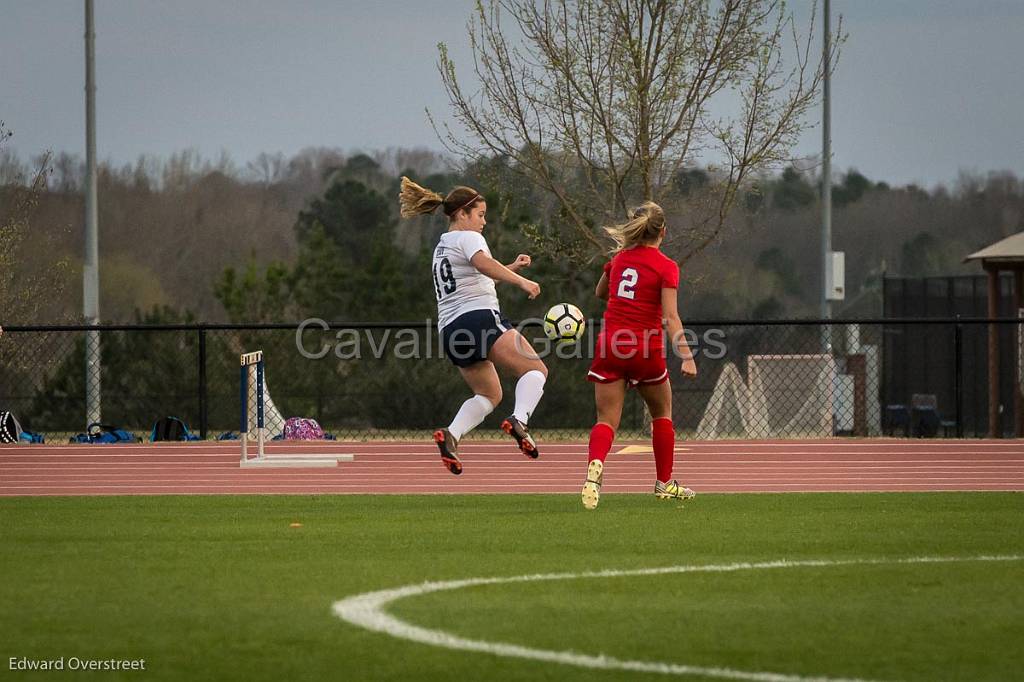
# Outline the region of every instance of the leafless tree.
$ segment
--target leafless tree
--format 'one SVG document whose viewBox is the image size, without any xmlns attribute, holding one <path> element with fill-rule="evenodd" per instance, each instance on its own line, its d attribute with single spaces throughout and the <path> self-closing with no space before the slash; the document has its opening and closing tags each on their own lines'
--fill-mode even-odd
<svg viewBox="0 0 1024 682">
<path fill-rule="evenodd" d="M 683 262 L 718 237 L 741 189 L 750 177 L 787 159 L 789 150 L 804 126 L 804 114 L 814 103 L 824 71 L 824 60 L 812 54 L 814 11 L 806 31 L 800 31 L 781 0 L 721 0 L 713 4 L 708 0 L 487 0 L 480 0 L 467 27 L 480 91 L 468 94 L 444 43 L 439 45 L 439 69 L 456 118 L 466 132 L 434 126 L 448 150 L 467 160 L 499 156 L 558 201 L 560 221 L 595 253 L 606 247 L 593 227 L 622 217 L 630 203 L 648 199 L 663 201 L 673 192 L 673 177 L 699 159 L 712 159 L 710 184 L 705 188 L 703 205 L 685 227 L 687 246 L 679 256 Z M 789 37 L 793 40 L 792 65 L 784 65 L 783 55 Z M 833 42 L 833 64 L 843 39 L 841 22 Z M 515 30 L 509 32 L 501 22 L 510 17 Z"/>
<path fill-rule="evenodd" d="M 33 232 L 31 218 L 38 205 L 40 196 L 46 192 L 49 177 L 52 171 L 50 166 L 51 154 L 47 152 L 35 160 L 35 169 L 30 179 L 23 176 L 10 177 L 0 189 L 0 306 L 5 324 L 34 323 L 36 314 L 43 304 L 59 299 L 63 291 L 69 266 L 69 259 L 53 249 L 51 242 L 56 235 Z M 13 135 L 0 121 L 0 146 Z"/>
<path fill-rule="evenodd" d="M 246 167 L 248 177 L 253 179 L 265 185 L 269 185 L 281 181 L 285 175 L 286 161 L 283 153 L 279 152 L 275 154 L 260 153 L 255 160 L 248 162 Z"/>
</svg>

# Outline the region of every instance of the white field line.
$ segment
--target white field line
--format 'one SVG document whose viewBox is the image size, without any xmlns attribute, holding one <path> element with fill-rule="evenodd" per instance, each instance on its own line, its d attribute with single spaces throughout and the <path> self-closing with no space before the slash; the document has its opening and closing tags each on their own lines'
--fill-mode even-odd
<svg viewBox="0 0 1024 682">
<path fill-rule="evenodd" d="M 1004 556 L 946 557 L 915 557 L 900 559 L 885 559 L 781 561 L 714 565 L 686 565 L 646 569 L 527 575 L 499 578 L 472 578 L 463 580 L 431 582 L 355 595 L 333 603 L 333 612 L 342 620 L 365 629 L 424 644 L 455 650 L 478 652 L 499 656 L 542 661 L 593 669 L 616 670 L 673 675 L 700 675 L 722 679 L 749 680 L 757 682 L 807 682 L 814 680 L 837 682 L 845 679 L 822 676 L 808 677 L 796 675 L 648 661 L 623 660 L 601 654 L 595 656 L 568 651 L 545 650 L 505 643 L 468 639 L 441 630 L 425 628 L 408 623 L 388 614 L 385 608 L 400 599 L 475 586 L 545 581 L 628 577 L 688 573 L 710 573 L 789 568 L 823 568 L 840 566 L 945 563 L 975 561 L 1020 561 L 1022 556 Z"/>
</svg>

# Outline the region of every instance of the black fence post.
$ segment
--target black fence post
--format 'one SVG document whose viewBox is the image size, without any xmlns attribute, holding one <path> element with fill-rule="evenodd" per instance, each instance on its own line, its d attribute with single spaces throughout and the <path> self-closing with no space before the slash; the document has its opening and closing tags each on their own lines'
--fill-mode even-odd
<svg viewBox="0 0 1024 682">
<path fill-rule="evenodd" d="M 964 438 L 963 392 L 963 360 L 962 356 L 963 338 L 963 326 L 958 321 L 954 329 L 954 352 L 955 356 L 954 361 L 955 373 L 954 388 L 956 431 L 957 438 Z"/>
<path fill-rule="evenodd" d="M 199 383 L 199 423 L 200 437 L 205 440 L 208 435 L 208 392 L 207 369 L 206 334 L 206 329 L 198 329 L 199 353 L 198 361 Z"/>
</svg>

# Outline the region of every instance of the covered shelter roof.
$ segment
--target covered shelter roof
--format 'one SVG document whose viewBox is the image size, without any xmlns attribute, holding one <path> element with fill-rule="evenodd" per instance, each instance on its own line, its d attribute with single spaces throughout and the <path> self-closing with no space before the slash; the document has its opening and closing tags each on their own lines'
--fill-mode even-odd
<svg viewBox="0 0 1024 682">
<path fill-rule="evenodd" d="M 966 257 L 963 262 L 977 260 L 1006 263 L 1019 263 L 1024 264 L 1024 230 L 988 246 Z"/>
</svg>

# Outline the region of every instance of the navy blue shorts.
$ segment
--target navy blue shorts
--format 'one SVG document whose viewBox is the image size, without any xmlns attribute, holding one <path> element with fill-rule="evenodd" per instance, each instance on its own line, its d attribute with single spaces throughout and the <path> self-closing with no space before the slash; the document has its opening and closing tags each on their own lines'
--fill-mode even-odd
<svg viewBox="0 0 1024 682">
<path fill-rule="evenodd" d="M 514 328 L 511 322 L 497 310 L 481 309 L 464 313 L 440 330 L 441 346 L 447 358 L 458 367 L 466 367 L 487 359 L 490 349 L 501 335 Z"/>
</svg>

